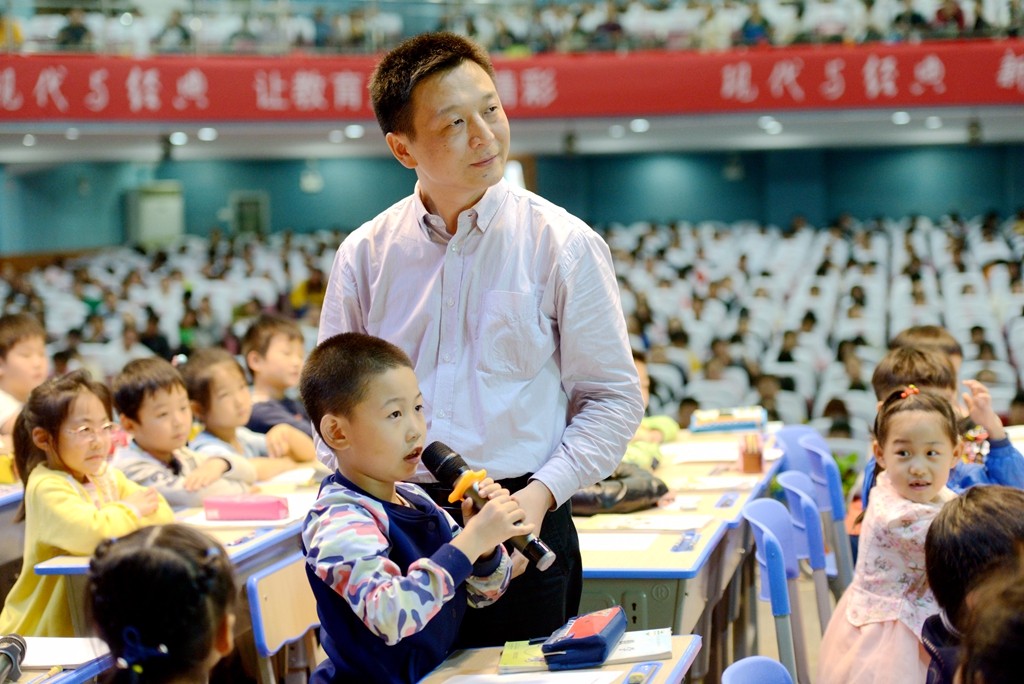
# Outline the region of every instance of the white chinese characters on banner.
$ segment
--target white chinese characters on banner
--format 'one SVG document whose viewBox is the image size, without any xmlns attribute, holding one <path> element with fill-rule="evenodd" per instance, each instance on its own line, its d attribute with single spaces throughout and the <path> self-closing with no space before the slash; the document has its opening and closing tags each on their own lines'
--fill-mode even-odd
<svg viewBox="0 0 1024 684">
<path fill-rule="evenodd" d="M 24 102 L 24 97 L 17 89 L 17 75 L 13 67 L 9 67 L 0 71 L 0 108 L 7 111 L 16 111 L 20 109 Z"/>
<path fill-rule="evenodd" d="M 135 67 L 130 70 L 126 85 L 129 109 L 132 113 L 147 110 L 155 112 L 161 110 L 161 100 L 160 96 L 161 86 L 160 71 L 155 68 L 146 69 Z"/>
<path fill-rule="evenodd" d="M 933 54 L 926 57 L 916 64 L 914 68 L 914 76 L 915 80 L 910 87 L 910 92 L 914 95 L 921 95 L 929 88 L 939 94 L 944 93 L 946 89 L 944 81 L 945 75 L 945 66 L 941 58 Z"/>
<path fill-rule="evenodd" d="M 206 109 L 210 103 L 207 96 L 208 88 L 208 81 L 204 73 L 196 67 L 189 70 L 176 81 L 176 94 L 172 102 L 176 110 L 182 110 L 189 106 L 190 101 L 199 109 Z"/>
<path fill-rule="evenodd" d="M 110 72 L 106 69 L 98 69 L 91 72 L 89 76 L 89 91 L 84 100 L 84 105 L 91 111 L 96 112 L 100 112 L 106 109 L 110 100 L 109 88 L 107 82 Z"/>
<path fill-rule="evenodd" d="M 826 61 L 825 68 L 825 80 L 820 87 L 819 90 L 824 98 L 831 101 L 837 100 L 842 97 L 845 91 L 845 78 L 843 74 L 845 67 L 845 60 L 839 58 Z"/>
<path fill-rule="evenodd" d="M 722 83 L 720 91 L 722 98 L 728 100 L 732 99 L 741 102 L 752 102 L 758 97 L 758 88 L 752 84 L 752 72 L 751 65 L 747 62 L 743 61 L 736 64 L 725 65 L 722 70 Z"/>
<path fill-rule="evenodd" d="M 872 54 L 867 59 L 863 68 L 863 76 L 866 95 L 870 99 L 876 99 L 882 96 L 891 98 L 899 95 L 896 80 L 899 75 L 897 57 L 889 56 L 880 58 Z"/>
<path fill-rule="evenodd" d="M 1015 89 L 1024 94 L 1024 55 L 1017 56 L 1012 50 L 1007 49 L 1002 56 L 996 78 L 996 83 L 999 88 L 1010 90 Z"/>
<path fill-rule="evenodd" d="M 541 68 L 529 68 L 518 72 L 507 70 L 498 70 L 495 75 L 495 82 L 499 97 L 504 107 L 509 108 L 515 108 L 519 107 L 537 109 L 545 109 L 555 102 L 558 96 L 557 81 L 557 71 L 553 69 Z"/>
<path fill-rule="evenodd" d="M 769 86 L 772 96 L 779 100 L 788 94 L 793 100 L 799 102 L 804 100 L 804 92 L 799 83 L 798 78 L 803 67 L 803 62 L 799 59 L 784 59 L 776 62 L 769 78 Z"/>
<path fill-rule="evenodd" d="M 47 102 L 52 102 L 58 111 L 65 113 L 68 109 L 68 102 L 61 90 L 65 78 L 67 74 L 67 68 L 63 66 L 46 67 L 41 71 L 35 86 L 34 91 L 37 106 L 41 109 L 47 109 Z"/>
</svg>

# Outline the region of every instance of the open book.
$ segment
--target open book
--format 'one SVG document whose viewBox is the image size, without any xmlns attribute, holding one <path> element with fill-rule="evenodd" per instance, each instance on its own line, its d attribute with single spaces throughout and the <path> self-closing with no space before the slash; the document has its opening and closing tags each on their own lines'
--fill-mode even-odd
<svg viewBox="0 0 1024 684">
<path fill-rule="evenodd" d="M 622 636 L 615 648 L 605 661 L 604 665 L 667 659 L 672 655 L 671 628 L 656 629 L 628 632 Z M 543 639 L 535 643 L 528 641 L 510 641 L 504 645 L 498 666 L 498 674 L 508 674 L 522 672 L 543 671 L 548 669 L 541 647 Z"/>
</svg>

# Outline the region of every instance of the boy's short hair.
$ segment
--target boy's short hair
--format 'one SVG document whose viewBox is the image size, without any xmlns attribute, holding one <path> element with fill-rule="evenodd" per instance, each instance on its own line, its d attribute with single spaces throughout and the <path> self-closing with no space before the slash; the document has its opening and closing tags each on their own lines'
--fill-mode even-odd
<svg viewBox="0 0 1024 684">
<path fill-rule="evenodd" d="M 238 360 L 224 348 L 216 347 L 195 350 L 180 368 L 181 373 L 189 399 L 198 404 L 203 411 L 210 409 L 211 377 L 211 369 L 220 364 L 233 364 L 245 378 L 245 372 Z"/>
<path fill-rule="evenodd" d="M 272 340 L 275 335 L 284 335 L 290 340 L 303 340 L 302 329 L 296 321 L 279 315 L 271 314 L 261 314 L 247 329 L 241 341 L 241 355 L 246 360 L 250 352 L 256 352 L 261 356 L 265 356 Z"/>
<path fill-rule="evenodd" d="M 371 379 L 389 370 L 402 367 L 414 368 L 409 356 L 398 347 L 383 339 L 359 333 L 342 333 L 322 341 L 308 356 L 302 372 L 299 388 L 302 401 L 318 434 L 322 418 L 327 414 L 349 416 L 356 406 L 364 400 Z"/>
<path fill-rule="evenodd" d="M 406 40 L 385 55 L 377 65 L 372 75 L 369 88 L 374 112 L 383 133 L 400 133 L 415 138 L 411 107 L 413 91 L 420 82 L 436 74 L 450 71 L 466 61 L 477 63 L 494 81 L 495 71 L 486 50 L 472 40 L 451 32 L 436 32 L 421 34 Z"/>
<path fill-rule="evenodd" d="M 113 403 L 118 413 L 136 421 L 144 400 L 161 390 L 169 390 L 173 387 L 179 387 L 187 391 L 184 379 L 179 371 L 169 362 L 159 357 L 148 357 L 130 361 L 112 381 Z"/>
<path fill-rule="evenodd" d="M 880 400 L 897 390 L 912 384 L 922 388 L 928 388 L 939 391 L 956 391 L 957 385 L 956 372 L 949 358 L 935 351 L 917 347 L 903 346 L 889 350 L 878 363 L 873 372 L 871 381 L 876 398 Z"/>
<path fill-rule="evenodd" d="M 964 628 L 968 611 L 964 604 L 966 597 L 986 571 L 1013 556 L 1024 541 L 1024 490 L 1002 485 L 984 485 L 970 488 L 957 498 L 945 504 L 928 529 L 925 542 L 925 559 L 928 582 L 939 606 L 943 609 L 953 626 L 960 630 Z"/>
<path fill-rule="evenodd" d="M 901 348 L 910 347 L 940 352 L 949 356 L 958 356 L 963 357 L 963 351 L 961 346 L 954 336 L 945 328 L 935 325 L 920 325 L 907 328 L 900 332 L 890 340 L 889 349 L 893 350 Z"/>
<path fill-rule="evenodd" d="M 46 340 L 46 330 L 37 317 L 27 313 L 17 313 L 0 316 L 0 359 L 5 359 L 13 346 L 25 339 L 36 337 Z"/>
</svg>

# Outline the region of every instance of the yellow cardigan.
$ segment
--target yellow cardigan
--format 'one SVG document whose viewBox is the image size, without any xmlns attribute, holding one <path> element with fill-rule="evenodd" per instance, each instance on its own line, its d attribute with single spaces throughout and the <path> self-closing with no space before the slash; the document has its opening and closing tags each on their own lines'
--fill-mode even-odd
<svg viewBox="0 0 1024 684">
<path fill-rule="evenodd" d="M 97 502 L 92 498 L 83 485 L 68 473 L 37 465 L 30 474 L 25 491 L 26 521 L 24 555 L 21 573 L 6 600 L 0 619 L 0 634 L 17 633 L 24 636 L 51 637 L 74 636 L 67 594 L 67 578 L 59 575 L 38 575 L 33 571 L 36 564 L 61 555 L 90 556 L 100 542 L 106 538 L 122 536 L 142 527 L 173 521 L 173 513 L 162 496 L 157 509 L 152 515 L 140 518 L 134 508 L 96 492 Z M 116 491 L 117 499 L 122 499 L 141 489 L 140 485 L 130 481 L 118 470 L 110 468 L 107 475 L 110 486 Z"/>
</svg>

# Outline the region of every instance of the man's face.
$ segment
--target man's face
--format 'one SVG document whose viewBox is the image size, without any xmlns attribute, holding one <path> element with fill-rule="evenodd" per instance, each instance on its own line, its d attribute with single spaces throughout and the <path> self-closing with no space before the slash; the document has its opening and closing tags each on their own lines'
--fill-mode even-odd
<svg viewBox="0 0 1024 684">
<path fill-rule="evenodd" d="M 408 168 L 415 169 L 427 207 L 432 211 L 464 209 L 477 202 L 487 189 L 502 178 L 509 150 L 510 134 L 509 124 L 493 82 L 485 70 L 473 61 L 465 61 L 451 70 L 433 75 L 419 83 L 414 89 L 411 103 L 413 134 L 391 133 L 387 136 L 389 146 L 398 160 Z"/>
</svg>

